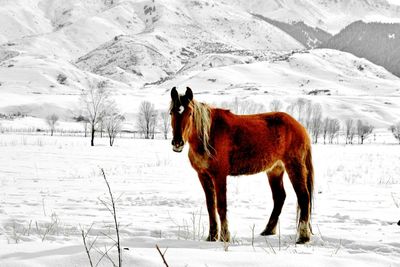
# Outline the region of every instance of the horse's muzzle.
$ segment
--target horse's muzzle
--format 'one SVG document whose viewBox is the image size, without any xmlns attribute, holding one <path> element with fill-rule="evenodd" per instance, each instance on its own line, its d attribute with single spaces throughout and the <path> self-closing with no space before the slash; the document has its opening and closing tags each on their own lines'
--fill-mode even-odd
<svg viewBox="0 0 400 267">
<path fill-rule="evenodd" d="M 182 151 L 184 147 L 184 142 L 182 140 L 178 141 L 172 140 L 172 148 L 174 152 L 182 152 Z"/>
</svg>

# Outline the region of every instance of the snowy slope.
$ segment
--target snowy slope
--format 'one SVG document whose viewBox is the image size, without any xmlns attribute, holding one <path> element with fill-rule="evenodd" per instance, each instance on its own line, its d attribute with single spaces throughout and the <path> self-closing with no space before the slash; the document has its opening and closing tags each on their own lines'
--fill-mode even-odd
<svg viewBox="0 0 400 267">
<path fill-rule="evenodd" d="M 305 0 L 250 0 L 246 1 L 238 0 L 232 0 L 232 2 L 248 10 L 253 13 L 259 14 L 270 18 L 285 22 L 299 21 L 303 21 L 308 24 L 325 30 L 334 34 L 338 32 L 347 25 L 356 20 L 394 22 L 400 22 L 400 6 L 390 4 L 385 0 L 366 0 L 362 1 L 358 0 L 315 0 L 311 1 Z"/>
<path fill-rule="evenodd" d="M 203 100 L 217 105 L 224 100 L 231 101 L 236 97 L 243 99 L 252 99 L 267 106 L 273 98 L 277 98 L 289 104 L 296 98 L 303 97 L 322 104 L 325 112 L 329 115 L 342 119 L 351 118 L 362 118 L 380 127 L 386 127 L 400 116 L 400 79 L 384 69 L 364 59 L 357 58 L 351 54 L 329 49 L 319 49 L 306 52 L 284 54 L 279 56 L 271 54 L 267 61 L 258 62 L 250 57 L 242 57 L 242 62 L 253 62 L 249 64 L 237 64 L 229 66 L 220 62 L 221 67 L 210 68 L 208 64 L 200 62 L 196 65 L 190 64 L 183 74 L 159 86 L 164 89 L 170 88 L 174 85 L 190 86 Z M 231 62 L 231 58 L 225 58 L 225 62 Z M 218 57 L 223 63 L 222 56 Z M 158 90 L 153 88 L 149 91 Z"/>
<path fill-rule="evenodd" d="M 45 57 L 40 55 L 20 54 L 12 50 L 0 50 L 0 87 L 1 91 L 0 104 L 0 112 L 5 114 L 17 112 L 40 117 L 45 117 L 51 113 L 56 111 L 61 116 L 66 119 L 71 119 L 71 110 L 77 114 L 79 106 L 78 101 L 83 89 L 88 87 L 88 85 L 101 80 L 109 80 L 110 89 L 115 96 L 130 91 L 130 87 L 124 84 L 78 69 L 74 64 L 57 57 Z M 63 76 L 66 78 L 63 82 L 59 77 Z M 1 62 L 1 56 L 5 59 Z"/>
<path fill-rule="evenodd" d="M 45 9 L 48 13 L 43 16 L 51 21 L 54 26 L 53 31 L 39 32 L 34 36 L 23 35 L 22 41 L 12 36 L 8 37 L 6 41 L 15 43 L 23 49 L 32 53 L 53 54 L 67 58 L 76 58 L 89 52 L 118 35 L 149 34 L 157 34 L 172 41 L 174 46 L 179 48 L 187 44 L 192 45 L 200 45 L 200 43 L 221 43 L 235 48 L 260 49 L 278 49 L 283 50 L 303 47 L 299 43 L 279 30 L 267 23 L 257 20 L 245 11 L 220 2 L 198 1 L 191 2 L 183 1 L 141 1 L 127 0 L 123 1 L 117 1 L 111 6 L 103 6 L 102 2 L 88 2 L 84 4 L 66 1 L 60 1 L 56 9 L 56 4 L 50 1 Z M 40 12 L 41 1 L 32 12 Z M 46 50 L 38 49 L 46 46 Z M 65 10 L 60 13 L 56 10 Z"/>
<path fill-rule="evenodd" d="M 56 25 L 53 31 L 33 36 L 25 36 L 20 39 L 9 39 L 8 42 L 14 44 L 16 48 L 29 53 L 37 54 L 41 54 L 45 56 L 54 55 L 70 60 L 72 60 L 94 49 L 105 42 L 111 40 L 114 36 L 122 34 L 134 34 L 142 31 L 146 27 L 136 13 L 135 4 L 127 2 L 122 3 L 118 6 L 106 8 L 107 7 L 100 8 L 104 4 L 98 5 L 103 1 L 90 1 L 83 4 L 79 2 L 74 6 L 68 1 L 60 1 L 60 9 L 70 10 L 73 15 L 75 12 L 81 14 L 73 19 L 68 17 L 67 22 L 63 22 L 63 27 L 54 22 Z M 54 15 L 50 8 L 49 15 L 52 20 L 65 20 L 64 15 Z M 35 11 L 40 10 L 40 3 Z M 142 10 L 137 12 L 144 12 Z"/>
<path fill-rule="evenodd" d="M 285 0 L 263 1 L 208 1 L 158 0 L 82 1 L 41 0 L 27 1 L 2 1 L 1 12 L 15 15 L 16 20 L 6 19 L 8 24 L 0 24 L 0 35 L 4 42 L 0 47 L 0 113 L 21 112 L 37 116 L 45 116 L 44 106 L 63 114 L 77 113 L 79 93 L 90 81 L 109 80 L 111 89 L 123 112 L 135 113 L 139 102 L 150 98 L 162 109 L 168 104 L 168 90 L 173 86 L 190 86 L 207 101 L 214 103 L 218 99 L 229 101 L 238 96 L 245 98 L 256 98 L 265 104 L 277 96 L 287 103 L 302 95 L 317 100 L 323 104 L 325 111 L 330 112 L 341 109 L 337 117 L 351 116 L 348 108 L 344 110 L 340 107 L 352 107 L 356 98 L 362 97 L 354 111 L 356 115 L 362 113 L 362 117 L 369 117 L 373 122 L 383 126 L 393 122 L 398 114 L 398 79 L 380 67 L 348 54 L 325 50 L 292 54 L 293 50 L 301 50 L 305 47 L 278 28 L 250 14 L 256 10 L 262 15 L 275 14 L 289 18 L 294 10 L 304 17 L 321 20 L 328 26 L 330 19 L 339 19 L 333 15 L 344 11 L 347 19 L 367 14 L 397 14 L 396 9 L 379 0 L 375 6 L 369 1 L 358 2 Z M 66 84 L 60 84 L 56 78 L 61 74 L 67 77 Z M 330 96 L 310 96 L 322 93 Z"/>
<path fill-rule="evenodd" d="M 52 29 L 51 21 L 47 18 L 45 13 L 38 7 L 38 1 L 14 0 L 16 1 L 2 0 L 0 2 L 0 43 L 2 43 L 23 37 L 51 32 L 53 28 Z"/>
<path fill-rule="evenodd" d="M 77 64 L 84 69 L 121 81 L 135 80 L 144 82 L 154 82 L 167 77 L 180 69 L 187 60 L 206 53 L 218 52 L 223 53 L 230 53 L 237 50 L 287 50 L 304 48 L 294 39 L 268 23 L 253 17 L 245 12 L 217 2 L 203 1 L 188 2 L 184 1 L 167 2 L 159 1 L 155 7 L 158 14 L 152 25 L 147 25 L 147 29 L 143 33 L 133 36 L 125 36 L 117 37 L 78 59 Z"/>
<path fill-rule="evenodd" d="M 360 21 L 356 21 L 345 27 L 344 29 L 334 36 L 320 45 L 319 47 L 334 49 L 351 53 L 359 57 L 365 58 L 376 64 L 383 66 L 392 73 L 400 77 L 400 23 L 381 23 L 373 22 L 367 23 Z"/>
<path fill-rule="evenodd" d="M 168 140 L 117 139 L 115 147 L 108 147 L 105 139 L 98 140 L 98 146 L 89 148 L 89 140 L 80 137 L 28 136 L 2 135 L 0 161 L 4 163 L 0 171 L 1 190 L 0 225 L 0 258 L 2 267 L 29 266 L 89 266 L 80 234 L 80 226 L 87 229 L 94 223 L 89 238 L 92 242 L 99 234 L 95 247 L 102 249 L 111 244 L 101 233 L 114 236 L 111 216 L 98 199 L 106 199 L 106 187 L 98 167 L 104 168 L 114 195 L 118 196 L 117 215 L 120 225 L 121 242 L 123 249 L 123 266 L 163 266 L 162 260 L 154 247 L 157 243 L 163 252 L 168 247 L 165 257 L 170 266 L 214 266 L 218 267 L 229 266 L 237 267 L 250 266 L 293 266 L 311 267 L 330 266 L 400 266 L 400 226 L 396 225 L 399 219 L 400 201 L 400 173 L 398 145 L 329 146 L 319 145 L 313 146 L 313 160 L 315 168 L 315 189 L 312 222 L 314 232 L 311 243 L 307 245 L 295 245 L 296 213 L 296 195 L 286 175 L 284 181 L 287 196 L 280 218 L 279 235 L 265 237 L 258 235 L 264 228 L 273 206 L 272 196 L 265 173 L 251 176 L 228 177 L 227 199 L 228 203 L 228 218 L 233 240 L 225 252 L 222 242 L 211 243 L 204 241 L 208 228 L 208 218 L 204 195 L 195 172 L 191 167 L 186 153 L 173 153 Z M 91 250 L 95 263 L 100 256 L 95 250 Z M 108 254 L 115 260 L 116 254 L 115 248 Z M 101 266 L 110 266 L 108 259 L 103 261 Z"/>
<path fill-rule="evenodd" d="M 66 106 L 58 102 L 59 95 L 76 94 L 76 89 L 82 89 L 83 79 L 113 79 L 120 88 L 131 88 L 130 96 L 138 94 L 137 89 L 146 83 L 157 82 L 180 70 L 192 58 L 210 52 L 226 52 L 238 50 L 267 49 L 279 50 L 298 49 L 303 47 L 300 43 L 273 26 L 253 17 L 244 10 L 232 8 L 228 5 L 219 3 L 176 1 L 116 1 L 112 4 L 108 1 L 33 1 L 27 6 L 23 0 L 16 2 L 5 1 L 2 8 L 7 12 L 11 10 L 16 13 L 23 13 L 25 9 L 40 16 L 47 24 L 40 29 L 15 35 L 8 34 L 9 26 L 0 27 L 1 33 L 5 42 L 0 47 L 1 74 L 0 79 L 3 94 L 21 95 L 21 99 L 30 99 L 35 103 L 43 103 L 49 100 L 44 97 L 53 95 L 55 104 Z M 64 86 L 55 85 L 55 79 L 59 73 L 67 74 L 69 84 Z M 0 108 L 9 111 L 11 107 L 16 107 L 18 103 L 3 101 Z M 30 23 L 20 20 L 21 25 Z"/>
</svg>

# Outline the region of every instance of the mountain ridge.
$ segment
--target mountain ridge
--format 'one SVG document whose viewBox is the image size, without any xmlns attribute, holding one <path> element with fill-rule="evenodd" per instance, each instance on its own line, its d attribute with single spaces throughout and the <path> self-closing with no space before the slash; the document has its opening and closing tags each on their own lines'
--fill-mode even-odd
<svg viewBox="0 0 400 267">
<path fill-rule="evenodd" d="M 400 23 L 386 23 L 372 22 L 366 23 L 362 21 L 356 21 L 347 26 L 340 32 L 320 45 L 321 48 L 329 48 L 351 53 L 359 57 L 367 58 L 367 59 L 376 64 L 383 66 L 389 71 L 398 76 L 400 76 Z"/>
<path fill-rule="evenodd" d="M 7 1 L 0 0 L 0 14 L 15 14 L 14 20 L 7 16 L 8 23 L 0 26 L 0 71 L 0 112 L 23 111 L 36 116 L 46 116 L 40 104 L 56 111 L 64 110 L 65 118 L 79 108 L 79 96 L 91 83 L 106 80 L 122 111 L 133 114 L 140 101 L 150 98 L 160 107 L 167 105 L 170 87 L 177 85 L 187 85 L 192 87 L 209 101 L 239 97 L 250 98 L 265 102 L 277 96 L 288 103 L 297 97 L 305 97 L 326 103 L 324 108 L 330 112 L 336 107 L 346 106 L 357 97 L 362 97 L 372 108 L 365 108 L 361 102 L 357 107 L 370 110 L 374 115 L 374 121 L 384 125 L 389 118 L 386 103 L 373 100 L 377 95 L 381 98 L 393 97 L 390 108 L 400 107 L 397 86 L 399 79 L 380 67 L 369 62 L 339 51 L 319 49 L 305 51 L 319 42 L 320 37 L 311 35 L 312 29 L 321 28 L 330 32 L 335 29 L 330 28 L 335 12 L 340 13 L 337 19 L 363 18 L 374 15 L 378 17 L 388 14 L 389 19 L 399 13 L 390 5 L 385 5 L 385 0 L 379 0 L 376 8 L 371 0 L 357 3 L 351 1 L 346 6 L 343 0 L 331 1 L 279 0 L 186 1 L 182 0 L 135 0 L 91 1 L 33 0 L 25 5 L 26 0 Z M 292 35 L 279 28 L 278 24 L 299 27 Z M 268 22 L 256 17 L 249 12 L 256 8 L 258 14 L 273 19 Z M 292 23 L 298 15 L 310 17 L 310 21 Z M 62 84 L 57 78 L 61 75 L 66 77 Z M 361 9 L 359 13 L 351 14 L 357 8 Z M 343 112 L 340 116 L 346 117 L 350 114 Z M 365 118 L 369 112 L 360 112 Z M 351 73 L 355 78 L 350 79 L 347 73 Z M 24 14 L 28 14 L 29 19 L 24 20 Z M 12 34 L 7 27 L 16 31 Z M 29 28 L 30 22 L 36 25 Z"/>
</svg>

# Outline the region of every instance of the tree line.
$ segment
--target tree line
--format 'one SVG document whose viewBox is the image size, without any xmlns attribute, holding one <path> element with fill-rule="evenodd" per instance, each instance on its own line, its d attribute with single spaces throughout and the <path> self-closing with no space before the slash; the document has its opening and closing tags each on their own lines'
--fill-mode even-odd
<svg viewBox="0 0 400 267">
<path fill-rule="evenodd" d="M 111 98 L 110 93 L 107 89 L 107 81 L 102 81 L 91 85 L 81 93 L 80 103 L 83 108 L 80 115 L 76 119 L 84 124 L 85 132 L 86 137 L 87 128 L 89 127 L 91 139 L 91 146 L 94 146 L 95 133 L 100 132 L 101 138 L 104 130 L 107 133 L 110 146 L 113 146 L 116 136 L 121 132 L 125 117 L 117 107 L 115 100 Z M 154 139 L 156 131 L 159 130 L 163 133 L 165 139 L 167 139 L 170 126 L 169 112 L 156 110 L 154 104 L 148 101 L 142 101 L 139 107 L 138 115 L 136 123 L 136 127 L 145 139 Z M 48 123 L 51 128 L 52 126 Z"/>
<path fill-rule="evenodd" d="M 322 140 L 324 144 L 333 144 L 335 139 L 337 144 L 342 131 L 345 144 L 354 144 L 356 137 L 359 144 L 363 144 L 365 140 L 374 132 L 374 126 L 360 119 L 357 120 L 349 118 L 341 122 L 338 118 L 324 117 L 321 104 L 302 98 L 298 98 L 291 102 L 285 109 L 283 103 L 277 99 L 273 99 L 269 104 L 269 110 L 263 104 L 250 100 L 241 100 L 236 97 L 233 101 L 216 104 L 218 106 L 229 109 L 236 114 L 249 114 L 270 111 L 285 111 L 290 114 L 302 124 L 307 130 L 313 143 L 317 143 Z M 83 90 L 79 101 L 82 108 L 81 114 L 74 119 L 84 124 L 85 138 L 89 129 L 91 146 L 94 146 L 94 139 L 98 131 L 102 137 L 104 131 L 109 139 L 109 145 L 113 146 L 116 136 L 121 132 L 125 117 L 117 107 L 116 101 L 112 99 L 105 80 L 91 85 L 85 90 Z M 170 116 L 167 110 L 157 110 L 154 104 L 148 101 L 142 101 L 139 106 L 136 121 L 136 128 L 141 135 L 146 139 L 154 139 L 157 133 L 161 133 L 166 140 L 170 131 Z M 58 115 L 52 114 L 45 118 L 50 130 L 52 136 L 59 119 Z M 400 142 L 400 120 L 389 128 L 395 138 Z"/>
<path fill-rule="evenodd" d="M 308 99 L 298 98 L 289 104 L 285 110 L 283 103 L 277 99 L 273 99 L 269 104 L 269 110 L 263 104 L 257 103 L 251 100 L 240 100 L 236 98 L 231 102 L 225 102 L 221 103 L 221 106 L 229 109 L 236 114 L 247 114 L 271 111 L 284 111 L 290 114 L 306 128 L 314 144 L 315 143 L 322 139 L 324 144 L 332 144 L 334 140 L 339 138 L 339 133 L 343 130 L 346 144 L 353 144 L 356 135 L 358 139 L 358 143 L 363 144 L 366 138 L 372 134 L 374 127 L 363 120 L 346 119 L 341 124 L 340 119 L 328 117 L 323 117 L 322 106 L 318 103 L 314 103 Z M 393 126 L 395 130 L 397 127 Z"/>
</svg>

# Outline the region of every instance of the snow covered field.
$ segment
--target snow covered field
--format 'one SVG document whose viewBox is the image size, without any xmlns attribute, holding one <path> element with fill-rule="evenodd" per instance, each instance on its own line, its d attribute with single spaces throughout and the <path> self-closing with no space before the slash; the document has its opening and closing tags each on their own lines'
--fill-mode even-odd
<svg viewBox="0 0 400 267">
<path fill-rule="evenodd" d="M 264 228 L 272 208 L 272 197 L 265 174 L 228 179 L 228 215 L 233 241 L 226 250 L 223 243 L 210 243 L 203 241 L 208 230 L 208 219 L 203 192 L 194 171 L 190 166 L 185 152 L 180 154 L 172 152 L 170 141 L 156 140 L 118 139 L 114 147 L 108 147 L 106 139 L 97 139 L 97 146 L 89 147 L 89 140 L 79 137 L 56 137 L 1 134 L 0 142 L 0 266 L 89 266 L 80 235 L 80 225 L 86 229 L 93 223 L 90 239 L 100 236 L 96 243 L 97 248 L 103 249 L 110 241 L 103 237 L 103 233 L 112 235 L 112 218 L 98 198 L 107 198 L 107 190 L 99 168 L 104 168 L 114 194 L 119 200 L 117 204 L 117 215 L 120 222 L 122 246 L 127 249 L 123 250 L 123 265 L 128 266 L 163 266 L 162 260 L 155 247 L 157 243 L 162 250 L 168 248 L 165 257 L 170 266 L 400 266 L 400 226 L 396 225 L 400 218 L 400 160 L 399 145 L 317 145 L 313 147 L 313 154 L 316 177 L 315 199 L 312 222 L 314 234 L 309 245 L 294 245 L 296 198 L 289 182 L 285 177 L 287 197 L 280 220 L 280 235 L 265 238 L 258 235 Z M 101 266 L 110 266 L 110 262 L 103 260 Z M 93 251 L 93 257 L 98 259 L 98 254 Z M 252 241 L 253 225 L 255 237 Z M 116 255 L 113 249 L 112 258 Z"/>
</svg>

